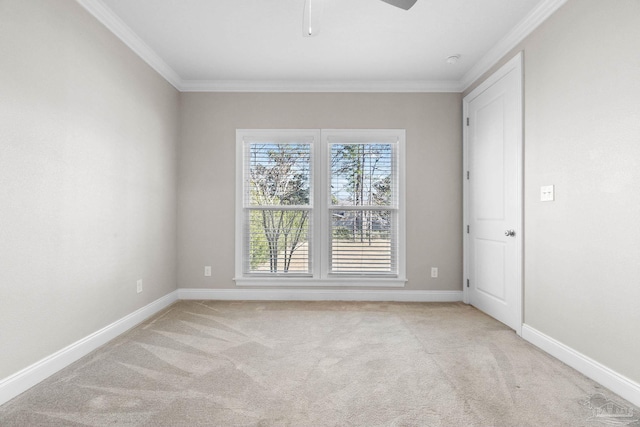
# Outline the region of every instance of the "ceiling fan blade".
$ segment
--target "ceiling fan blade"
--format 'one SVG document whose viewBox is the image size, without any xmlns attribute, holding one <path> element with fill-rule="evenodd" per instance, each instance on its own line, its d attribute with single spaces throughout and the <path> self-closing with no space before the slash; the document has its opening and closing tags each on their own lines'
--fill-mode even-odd
<svg viewBox="0 0 640 427">
<path fill-rule="evenodd" d="M 417 1 L 418 0 L 381 0 L 384 2 L 397 7 L 401 8 L 405 10 L 409 10 Z"/>
</svg>

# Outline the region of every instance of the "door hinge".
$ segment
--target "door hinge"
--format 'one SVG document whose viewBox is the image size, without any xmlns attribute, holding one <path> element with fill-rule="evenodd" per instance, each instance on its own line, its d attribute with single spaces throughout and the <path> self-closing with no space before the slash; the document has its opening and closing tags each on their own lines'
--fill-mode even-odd
<svg viewBox="0 0 640 427">
<path fill-rule="evenodd" d="M 468 116 L 466 119 L 466 125 L 469 126 L 470 124 L 470 120 Z"/>
<path fill-rule="evenodd" d="M 468 224 L 466 227 L 467 233 L 471 232 L 470 231 L 470 227 Z"/>
<path fill-rule="evenodd" d="M 466 175 L 467 180 L 471 179 L 470 178 L 470 172 L 468 171 L 467 170 Z"/>
<path fill-rule="evenodd" d="M 468 278 L 466 281 L 467 288 L 468 287 L 470 286 L 470 282 Z"/>
</svg>

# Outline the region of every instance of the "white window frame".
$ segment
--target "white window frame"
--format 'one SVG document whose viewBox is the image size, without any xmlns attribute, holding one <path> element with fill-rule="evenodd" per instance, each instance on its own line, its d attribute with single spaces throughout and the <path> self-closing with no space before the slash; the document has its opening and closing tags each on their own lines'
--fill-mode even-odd
<svg viewBox="0 0 640 427">
<path fill-rule="evenodd" d="M 236 129 L 236 185 L 235 282 L 237 286 L 308 287 L 403 287 L 406 283 L 406 208 L 405 183 L 405 129 L 398 129 Z M 311 263 L 312 272 L 308 277 L 296 275 L 287 276 L 280 274 L 272 276 L 262 274 L 256 275 L 243 273 L 244 251 L 244 198 L 245 144 L 259 141 L 284 142 L 294 140 L 311 141 L 312 177 L 312 233 Z M 397 258 L 396 262 L 397 274 L 373 275 L 343 275 L 330 273 L 328 256 L 330 248 L 329 235 L 329 210 L 330 206 L 329 182 L 330 178 L 329 141 L 337 139 L 344 142 L 382 142 L 395 144 L 397 179 L 397 240 L 396 244 Z"/>
</svg>

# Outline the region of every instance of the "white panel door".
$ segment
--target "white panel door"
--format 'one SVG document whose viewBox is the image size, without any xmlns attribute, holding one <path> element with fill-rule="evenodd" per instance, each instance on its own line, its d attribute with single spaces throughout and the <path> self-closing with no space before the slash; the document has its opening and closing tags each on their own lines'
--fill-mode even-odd
<svg viewBox="0 0 640 427">
<path fill-rule="evenodd" d="M 465 97 L 464 104 L 467 119 L 465 137 L 466 154 L 465 165 L 468 172 L 466 183 L 465 217 L 467 229 L 465 252 L 467 298 L 469 303 L 520 333 L 522 322 L 522 91 L 521 53 L 491 77 L 481 86 Z"/>
</svg>

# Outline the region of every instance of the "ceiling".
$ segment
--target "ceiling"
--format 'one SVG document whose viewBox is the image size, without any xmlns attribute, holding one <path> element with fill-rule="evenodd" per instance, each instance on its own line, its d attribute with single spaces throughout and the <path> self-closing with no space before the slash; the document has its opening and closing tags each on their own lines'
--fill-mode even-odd
<svg viewBox="0 0 640 427">
<path fill-rule="evenodd" d="M 272 90 L 297 91 L 461 91 L 559 7 L 565 0 L 420 0 L 407 12 L 378 0 L 312 0 L 312 20 L 319 20 L 319 29 L 311 38 L 303 35 L 304 0 L 77 0 L 179 90 L 246 91 Z M 455 65 L 446 62 L 452 54 L 460 57 Z M 322 13 L 315 12 L 320 4 Z"/>
</svg>

